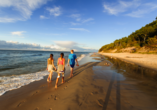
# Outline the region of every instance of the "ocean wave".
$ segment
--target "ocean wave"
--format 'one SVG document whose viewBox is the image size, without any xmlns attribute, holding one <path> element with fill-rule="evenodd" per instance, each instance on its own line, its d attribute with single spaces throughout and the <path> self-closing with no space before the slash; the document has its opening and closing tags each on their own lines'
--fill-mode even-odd
<svg viewBox="0 0 157 110">
<path fill-rule="evenodd" d="M 81 54 L 81 56 L 77 58 L 78 61 L 82 60 L 86 55 L 85 54 Z"/>
<path fill-rule="evenodd" d="M 25 54 L 27 55 L 23 54 L 19 54 L 19 55 L 14 56 L 16 55 L 5 56 L 1 57 L 0 60 L 7 60 L 13 58 L 15 59 L 16 57 L 16 59 L 28 57 L 33 56 L 31 57 L 38 56 L 43 56 L 43 54 Z"/>
<path fill-rule="evenodd" d="M 47 71 L 44 71 L 35 73 L 20 75 L 6 76 L 0 77 L 0 96 L 4 94 L 6 92 L 10 90 L 16 89 L 22 87 L 20 86 L 28 85 L 29 83 L 43 79 L 44 77 L 45 76 L 49 74 Z"/>
<path fill-rule="evenodd" d="M 29 84 L 32 82 L 40 80 L 44 78 L 44 76 L 48 75 L 50 73 L 47 71 L 42 71 L 40 72 L 32 73 L 28 74 L 16 75 L 8 76 L 4 76 L 0 77 L 0 96 L 4 94 L 5 92 L 16 89 Z M 82 55 L 78 57 L 78 61 L 80 61 L 87 55 L 83 54 Z"/>
<path fill-rule="evenodd" d="M 33 54 L 35 55 L 30 55 L 33 56 L 42 56 L 42 54 Z"/>
</svg>

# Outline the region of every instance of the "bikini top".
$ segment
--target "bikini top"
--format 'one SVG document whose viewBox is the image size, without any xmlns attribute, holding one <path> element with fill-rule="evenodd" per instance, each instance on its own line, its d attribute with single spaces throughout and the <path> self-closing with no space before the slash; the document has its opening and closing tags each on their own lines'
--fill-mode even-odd
<svg viewBox="0 0 157 110">
<path fill-rule="evenodd" d="M 63 65 L 63 63 L 65 59 L 63 58 L 62 57 L 62 61 L 59 57 L 58 62 L 60 65 Z"/>
</svg>

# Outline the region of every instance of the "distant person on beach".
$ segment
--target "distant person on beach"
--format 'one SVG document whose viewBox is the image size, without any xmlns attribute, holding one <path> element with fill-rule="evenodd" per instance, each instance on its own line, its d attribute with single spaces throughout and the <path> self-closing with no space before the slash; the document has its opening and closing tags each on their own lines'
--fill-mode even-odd
<svg viewBox="0 0 157 110">
<path fill-rule="evenodd" d="M 75 60 L 77 63 L 76 67 L 77 66 L 79 66 L 77 59 L 77 57 L 74 53 L 74 50 L 71 50 L 71 53 L 68 58 L 68 67 L 70 65 L 71 70 L 70 77 L 71 79 L 73 76 L 73 71 L 75 64 Z"/>
<path fill-rule="evenodd" d="M 47 69 L 50 74 L 49 75 L 47 79 L 47 82 L 51 82 L 52 77 L 53 73 L 53 69 L 54 67 L 56 71 L 56 66 L 55 68 L 54 63 L 53 54 L 50 54 L 50 58 L 47 59 Z"/>
<path fill-rule="evenodd" d="M 57 89 L 58 83 L 59 77 L 60 79 L 60 74 L 62 74 L 62 85 L 64 83 L 64 79 L 65 67 L 65 59 L 62 57 L 64 57 L 64 53 L 61 53 L 59 58 L 58 59 L 57 63 L 58 67 L 57 71 L 58 75 L 56 80 L 55 89 Z"/>
</svg>

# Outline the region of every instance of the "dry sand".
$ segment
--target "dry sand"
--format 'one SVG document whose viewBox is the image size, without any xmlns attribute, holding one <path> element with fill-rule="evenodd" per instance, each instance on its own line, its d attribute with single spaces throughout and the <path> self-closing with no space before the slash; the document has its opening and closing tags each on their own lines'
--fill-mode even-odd
<svg viewBox="0 0 157 110">
<path fill-rule="evenodd" d="M 155 54 L 142 54 L 128 53 L 99 53 L 106 56 L 107 56 L 121 59 L 129 62 L 137 64 L 144 67 L 150 68 L 156 70 L 157 70 L 157 55 Z"/>
<path fill-rule="evenodd" d="M 7 93 L 0 97 L 0 110 L 157 110 L 157 104 L 152 97 L 148 95 L 143 91 L 136 86 L 138 81 L 134 79 L 125 77 L 121 74 L 115 72 L 112 68 L 112 63 L 103 59 L 101 55 L 94 54 L 93 56 L 95 60 L 91 60 L 91 57 L 86 57 L 86 61 L 87 59 L 92 62 L 88 62 L 83 60 L 85 64 L 81 65 L 80 67 L 75 69 L 74 73 L 74 77 L 70 79 L 68 78 L 69 74 L 69 70 L 66 71 L 67 75 L 66 76 L 66 82 L 61 85 L 61 83 L 56 91 L 54 88 L 55 79 L 53 75 L 53 79 L 54 78 L 52 83 L 46 83 L 46 79 L 32 83 L 19 89 L 11 91 Z M 107 63 L 108 65 L 103 65 Z"/>
</svg>

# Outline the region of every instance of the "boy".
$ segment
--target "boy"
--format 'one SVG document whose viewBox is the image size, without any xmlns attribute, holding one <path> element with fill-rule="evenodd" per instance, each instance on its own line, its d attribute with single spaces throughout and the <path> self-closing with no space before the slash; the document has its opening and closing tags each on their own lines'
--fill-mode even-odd
<svg viewBox="0 0 157 110">
<path fill-rule="evenodd" d="M 75 60 L 77 62 L 77 66 L 79 66 L 77 59 L 77 57 L 74 53 L 74 50 L 71 50 L 71 53 L 68 58 L 68 67 L 70 64 L 71 69 L 70 78 L 74 77 L 73 76 L 73 71 L 75 64 Z"/>
</svg>

